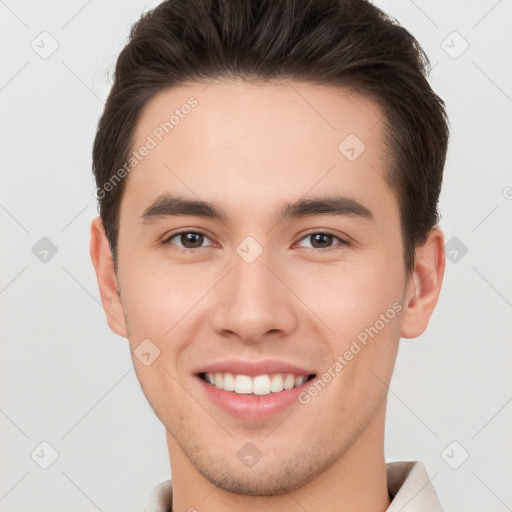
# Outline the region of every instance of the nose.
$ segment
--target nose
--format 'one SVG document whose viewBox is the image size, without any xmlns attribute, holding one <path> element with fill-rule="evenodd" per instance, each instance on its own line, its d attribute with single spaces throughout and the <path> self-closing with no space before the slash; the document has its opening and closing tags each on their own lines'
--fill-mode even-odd
<svg viewBox="0 0 512 512">
<path fill-rule="evenodd" d="M 296 299 L 291 290 L 287 287 L 284 272 L 279 270 L 279 265 L 272 262 L 265 250 L 256 261 L 249 263 L 235 253 L 233 259 L 233 268 L 221 282 L 216 292 L 216 305 L 212 319 L 213 329 L 219 334 L 225 337 L 237 338 L 247 344 L 261 343 L 268 339 L 287 335 L 293 332 L 297 326 L 297 308 Z"/>
</svg>

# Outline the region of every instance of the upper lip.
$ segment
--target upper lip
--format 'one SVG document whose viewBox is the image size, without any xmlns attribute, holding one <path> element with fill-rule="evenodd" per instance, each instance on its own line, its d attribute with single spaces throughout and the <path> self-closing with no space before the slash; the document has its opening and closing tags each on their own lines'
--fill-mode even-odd
<svg viewBox="0 0 512 512">
<path fill-rule="evenodd" d="M 258 375 L 282 373 L 283 374 L 293 374 L 299 376 L 308 376 L 316 373 L 314 371 L 283 361 L 269 359 L 258 361 L 236 360 L 232 359 L 217 362 L 209 364 L 197 369 L 196 374 L 207 373 L 219 373 L 228 372 L 236 375 L 241 374 L 254 377 Z"/>
</svg>

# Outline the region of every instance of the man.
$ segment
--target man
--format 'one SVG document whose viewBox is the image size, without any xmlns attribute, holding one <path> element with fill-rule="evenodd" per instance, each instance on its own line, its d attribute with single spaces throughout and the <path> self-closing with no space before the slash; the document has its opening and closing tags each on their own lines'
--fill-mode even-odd
<svg viewBox="0 0 512 512">
<path fill-rule="evenodd" d="M 110 329 L 129 340 L 135 371 L 147 399 L 165 427 L 172 478 L 153 489 L 146 511 L 406 511 L 442 511 L 423 463 L 411 461 L 385 464 L 384 431 L 387 392 L 401 336 L 410 339 L 424 333 L 439 296 L 445 267 L 443 234 L 438 225 L 437 207 L 449 135 L 444 103 L 431 89 L 425 77 L 429 61 L 412 35 L 365 0 L 168 0 L 141 17 L 116 63 L 115 80 L 98 128 L 92 156 L 101 215 L 91 225 L 91 255 Z"/>
</svg>

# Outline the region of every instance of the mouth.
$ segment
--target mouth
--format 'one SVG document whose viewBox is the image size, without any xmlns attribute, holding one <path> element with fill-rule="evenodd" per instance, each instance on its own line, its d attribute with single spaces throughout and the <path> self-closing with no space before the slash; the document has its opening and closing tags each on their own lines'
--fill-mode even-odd
<svg viewBox="0 0 512 512">
<path fill-rule="evenodd" d="M 233 359 L 213 362 L 207 365 L 196 368 L 193 373 L 196 382 L 199 386 L 199 391 L 207 402 L 213 406 L 222 410 L 234 418 L 253 421 L 270 420 L 280 414 L 284 414 L 290 407 L 300 405 L 300 394 L 304 392 L 306 387 L 312 386 L 312 380 L 317 378 L 317 373 L 310 367 L 298 365 L 288 361 L 268 358 L 263 360 Z"/>
<path fill-rule="evenodd" d="M 232 394 L 258 397 L 263 396 L 279 394 L 302 386 L 316 377 L 316 374 L 301 375 L 290 373 L 284 373 L 264 374 L 252 376 L 241 374 L 235 374 L 228 372 L 201 372 L 196 375 L 207 384 L 212 387 Z"/>
</svg>

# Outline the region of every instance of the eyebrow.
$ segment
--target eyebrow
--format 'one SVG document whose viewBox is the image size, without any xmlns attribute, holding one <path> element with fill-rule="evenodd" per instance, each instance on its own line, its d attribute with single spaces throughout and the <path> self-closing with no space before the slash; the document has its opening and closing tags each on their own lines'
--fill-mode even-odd
<svg viewBox="0 0 512 512">
<path fill-rule="evenodd" d="M 286 203 L 275 218 L 278 222 L 292 218 L 300 218 L 318 215 L 334 215 L 358 217 L 372 221 L 374 217 L 371 211 L 359 201 L 346 195 L 337 195 L 333 196 L 323 196 L 311 198 L 302 198 L 290 203 Z M 144 224 L 148 224 L 170 216 L 194 216 L 218 220 L 226 224 L 228 217 L 224 209 L 214 203 L 200 200 L 194 200 L 175 195 L 164 193 L 157 197 L 141 215 L 139 220 Z"/>
</svg>

